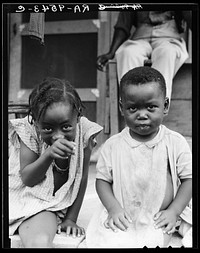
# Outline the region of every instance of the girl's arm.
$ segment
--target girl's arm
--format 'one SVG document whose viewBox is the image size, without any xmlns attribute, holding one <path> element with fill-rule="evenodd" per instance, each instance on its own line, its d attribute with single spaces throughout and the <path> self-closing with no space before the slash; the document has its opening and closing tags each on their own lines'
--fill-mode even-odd
<svg viewBox="0 0 200 253">
<path fill-rule="evenodd" d="M 69 141 L 65 139 L 57 139 L 51 146 L 46 149 L 44 153 L 39 156 L 28 148 L 23 142 L 21 139 L 20 144 L 20 171 L 23 183 L 28 186 L 32 187 L 37 184 L 41 182 L 44 178 L 47 171 L 54 158 L 55 160 L 56 158 L 56 162 L 61 163 L 64 168 L 67 164 L 66 156 L 74 154 L 73 147 L 74 149 L 74 142 Z"/>
<path fill-rule="evenodd" d="M 93 144 L 92 146 L 93 141 L 91 137 L 88 143 L 90 144 L 84 149 L 84 154 L 83 169 L 83 173 L 81 182 L 80 187 L 78 192 L 77 197 L 73 204 L 69 207 L 65 218 L 63 222 L 68 219 L 69 219 L 76 223 L 77 219 L 82 203 L 85 193 L 87 185 L 88 179 L 89 166 L 90 158 L 93 146 Z"/>
<path fill-rule="evenodd" d="M 44 179 L 46 172 L 50 165 L 52 161 L 52 158 L 46 153 L 42 154 L 44 155 L 39 156 L 25 145 L 21 139 L 20 141 L 20 171 L 23 183 L 28 186 L 31 187 L 39 183 L 43 179 Z"/>
</svg>

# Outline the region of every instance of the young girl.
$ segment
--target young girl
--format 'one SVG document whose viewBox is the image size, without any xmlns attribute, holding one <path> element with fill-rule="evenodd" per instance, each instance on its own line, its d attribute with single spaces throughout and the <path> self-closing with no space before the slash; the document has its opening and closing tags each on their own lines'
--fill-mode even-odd
<svg viewBox="0 0 200 253">
<path fill-rule="evenodd" d="M 183 136 L 176 132 L 170 130 L 162 124 L 163 118 L 168 112 L 169 99 L 166 96 L 166 90 L 165 81 L 162 75 L 155 69 L 148 67 L 139 67 L 131 70 L 123 76 L 120 83 L 121 95 L 120 106 L 122 114 L 125 118 L 126 126 L 121 132 L 108 139 L 102 148 L 100 156 L 97 164 L 96 187 L 97 192 L 102 203 L 99 209 L 92 218 L 86 232 L 86 242 L 88 247 L 123 248 L 162 247 L 166 247 L 169 243 L 172 234 L 179 224 L 179 232 L 191 240 L 192 218 L 191 206 L 188 206 L 192 196 L 192 160 L 190 148 Z"/>
<path fill-rule="evenodd" d="M 65 231 L 67 235 L 80 236 L 84 234 L 84 229 L 78 226 L 76 223 L 86 189 L 88 176 L 88 171 L 91 152 L 95 144 L 95 137 L 102 129 L 102 127 L 82 116 L 82 103 L 78 94 L 72 86 L 66 81 L 55 78 L 48 78 L 41 83 L 38 87 L 34 88 L 29 98 L 29 103 L 30 109 L 29 114 L 25 118 L 10 120 L 9 125 L 9 234 L 19 233 L 22 242 L 24 247 L 53 247 L 53 240 L 56 232 Z"/>
</svg>

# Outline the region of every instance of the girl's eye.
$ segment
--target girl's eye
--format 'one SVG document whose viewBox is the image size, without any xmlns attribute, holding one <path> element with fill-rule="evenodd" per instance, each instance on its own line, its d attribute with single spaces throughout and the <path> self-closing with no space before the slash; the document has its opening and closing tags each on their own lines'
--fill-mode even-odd
<svg viewBox="0 0 200 253">
<path fill-rule="evenodd" d="M 44 127 L 43 129 L 42 127 L 42 132 L 47 133 L 51 133 L 52 132 L 52 128 L 48 127 Z"/>
<path fill-rule="evenodd" d="M 67 131 L 71 130 L 72 127 L 68 125 L 65 125 L 61 128 L 63 128 L 63 131 Z"/>
</svg>

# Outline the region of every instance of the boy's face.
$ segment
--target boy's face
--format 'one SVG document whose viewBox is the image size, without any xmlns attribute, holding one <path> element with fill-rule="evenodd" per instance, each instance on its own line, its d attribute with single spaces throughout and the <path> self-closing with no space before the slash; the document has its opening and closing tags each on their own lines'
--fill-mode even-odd
<svg viewBox="0 0 200 253">
<path fill-rule="evenodd" d="M 168 98 L 164 98 L 164 96 L 160 88 L 158 83 L 154 82 L 140 85 L 127 85 L 124 89 L 122 100 L 120 103 L 120 108 L 123 116 L 127 125 L 130 129 L 130 133 L 133 138 L 139 141 L 146 141 L 150 140 L 157 134 L 159 127 L 163 120 L 164 115 L 168 113 L 168 108 L 169 102 Z"/>
<path fill-rule="evenodd" d="M 77 113 L 68 102 L 58 102 L 51 105 L 50 105 L 37 123 L 38 129 L 40 133 L 42 138 L 48 145 L 52 145 L 54 141 L 55 141 L 60 138 L 64 138 L 68 140 L 69 141 L 74 141 L 76 133 L 76 127 L 78 120 L 78 115 Z"/>
</svg>

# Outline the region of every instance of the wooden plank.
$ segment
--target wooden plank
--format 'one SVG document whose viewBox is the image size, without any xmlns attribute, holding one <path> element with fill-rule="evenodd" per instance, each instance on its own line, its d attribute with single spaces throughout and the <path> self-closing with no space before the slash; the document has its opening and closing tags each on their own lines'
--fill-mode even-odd
<svg viewBox="0 0 200 253">
<path fill-rule="evenodd" d="M 98 94 L 98 89 L 97 91 L 97 89 L 85 88 L 76 88 L 76 90 L 78 93 L 82 101 L 92 102 L 96 102 L 97 98 L 98 95 L 96 97 L 95 92 L 96 90 Z"/>
<path fill-rule="evenodd" d="M 105 121 L 104 128 L 104 133 L 106 134 L 110 134 L 110 98 L 108 97 L 106 97 L 106 101 L 104 102 L 106 102 L 105 109 L 105 119 L 104 123 Z"/>
<path fill-rule="evenodd" d="M 108 66 L 109 72 L 109 87 L 110 105 L 110 120 L 111 136 L 119 132 L 118 109 L 118 85 L 117 78 L 116 65 L 114 62 L 110 62 Z"/>
<path fill-rule="evenodd" d="M 9 100 L 16 100 L 16 95 L 19 89 L 20 89 L 21 73 L 21 50 L 22 52 L 21 43 L 21 33 L 19 32 L 19 28 L 21 24 L 22 17 L 22 13 L 10 13 L 9 15 L 10 21 L 9 25 L 10 33 L 10 43 L 9 48 L 10 48 L 9 69 Z"/>
<path fill-rule="evenodd" d="M 83 102 L 85 101 L 90 102 L 96 102 L 97 99 L 96 94 L 96 89 L 86 88 L 76 88 L 76 90 L 78 93 L 80 97 Z M 15 93 L 15 98 L 11 99 L 10 98 L 10 102 L 17 103 L 26 103 L 28 100 L 30 94 L 32 90 L 33 89 L 20 89 L 16 95 Z"/>
<path fill-rule="evenodd" d="M 192 135 L 192 102 L 189 100 L 172 100 L 171 103 L 169 113 L 164 119 L 163 124 L 170 128 L 170 129 L 178 132 L 185 136 L 187 136 L 191 137 Z"/>
<path fill-rule="evenodd" d="M 44 34 L 66 34 L 85 33 L 97 33 L 98 29 L 95 22 L 97 20 L 69 20 L 67 21 L 57 21 L 45 22 L 45 27 Z M 24 29 L 21 34 L 25 36 L 28 35 L 27 28 L 28 30 L 28 23 L 24 23 Z"/>
<path fill-rule="evenodd" d="M 105 116 L 107 108 L 106 106 L 107 86 L 108 85 L 107 74 L 106 72 L 102 72 L 97 70 L 97 87 L 99 91 L 99 96 L 97 99 L 97 123 L 104 127 L 105 127 L 105 122 L 106 118 Z M 110 44 L 110 39 L 109 41 L 110 36 L 109 21 L 109 12 L 105 11 L 101 12 L 99 12 L 100 26 L 98 32 L 98 50 L 97 54 L 98 56 L 107 52 L 108 52 Z M 110 136 L 103 131 L 97 136 L 97 141 L 99 145 L 100 145 Z"/>
<path fill-rule="evenodd" d="M 192 98 L 192 65 L 190 64 L 183 64 L 181 68 L 178 71 L 175 77 L 174 77 L 172 89 L 172 100 L 175 99 L 187 99 L 191 100 Z"/>
</svg>

